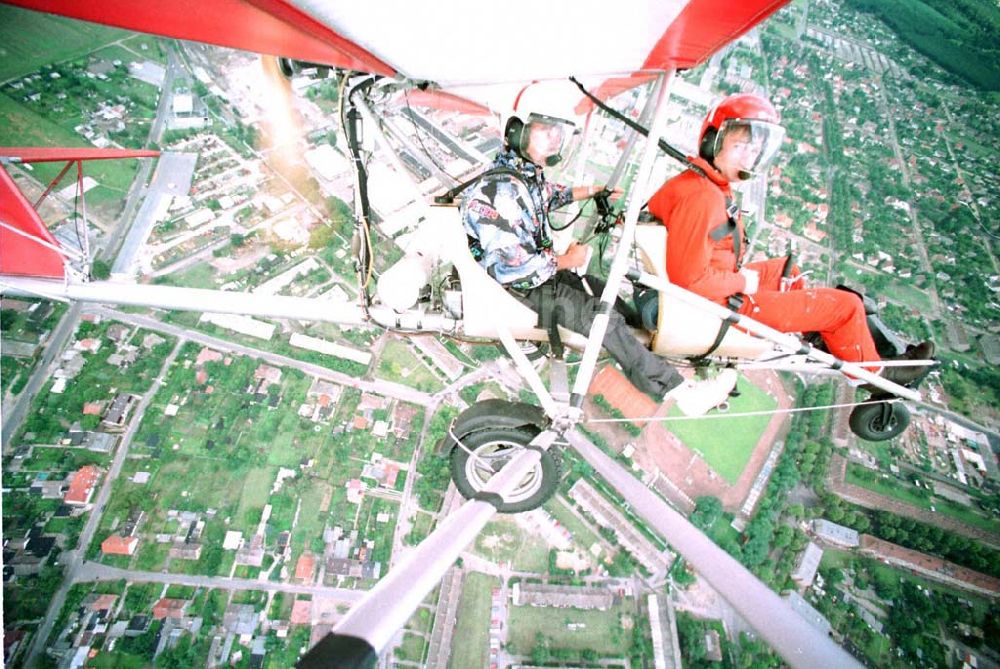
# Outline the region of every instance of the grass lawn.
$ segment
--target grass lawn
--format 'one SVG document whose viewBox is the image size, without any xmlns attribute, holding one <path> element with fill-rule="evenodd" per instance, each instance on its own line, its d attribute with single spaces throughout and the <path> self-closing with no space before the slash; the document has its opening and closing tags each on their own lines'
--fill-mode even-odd
<svg viewBox="0 0 1000 669">
<path fill-rule="evenodd" d="M 122 44 L 129 49 L 139 55 L 139 60 L 147 60 L 166 64 L 166 56 L 160 39 L 151 35 L 139 34 L 122 41 Z"/>
<path fill-rule="evenodd" d="M 10 146 L 90 147 L 83 137 L 35 112 L 5 95 L 0 94 L 0 144 Z M 90 203 L 106 199 L 116 192 L 119 198 L 127 190 L 138 167 L 136 159 L 92 161 L 84 164 L 84 175 L 92 177 L 108 191 L 102 194 L 100 186 L 88 192 L 85 199 Z M 63 162 L 33 163 L 31 175 L 45 186 L 62 170 Z M 67 175 L 60 183 L 59 188 L 73 184 L 73 176 Z"/>
<path fill-rule="evenodd" d="M 405 633 L 403 642 L 396 652 L 397 657 L 419 663 L 424 659 L 427 643 L 424 638 L 415 634 Z"/>
<path fill-rule="evenodd" d="M 772 416 L 768 414 L 742 417 L 667 421 L 666 427 L 692 450 L 700 454 L 710 466 L 730 484 L 737 482 L 756 445 Z M 774 410 L 777 406 L 777 401 L 765 392 L 742 378 L 739 384 L 740 396 L 730 399 L 730 414 Z M 668 414 L 671 418 L 684 417 L 674 405 Z M 708 415 L 725 415 L 714 412 Z"/>
<path fill-rule="evenodd" d="M 935 512 L 995 533 L 1000 533 L 1000 522 L 989 519 L 965 506 L 941 497 L 924 497 L 916 488 L 893 477 L 884 478 L 880 476 L 874 480 L 858 475 L 868 470 L 859 465 L 849 462 L 846 478 L 847 482 L 925 510 L 931 510 L 932 505 Z"/>
<path fill-rule="evenodd" d="M 555 518 L 557 522 L 568 530 L 571 534 L 575 543 L 588 552 L 592 545 L 600 542 L 599 537 L 584 525 L 582 521 L 573 514 L 561 497 L 557 496 L 544 505 L 545 510 Z"/>
<path fill-rule="evenodd" d="M 425 392 L 437 392 L 443 388 L 442 384 L 428 367 L 413 353 L 405 342 L 396 338 L 389 338 L 383 350 L 376 372 L 376 376 L 389 381 L 398 382 Z"/>
<path fill-rule="evenodd" d="M 521 530 L 513 520 L 503 519 L 488 524 L 477 538 L 475 545 L 475 553 L 494 562 L 511 562 L 515 571 L 547 572 L 548 566 L 549 546 L 540 539 Z"/>
<path fill-rule="evenodd" d="M 892 295 L 894 300 L 903 303 L 924 314 L 929 313 L 932 306 L 927 292 L 907 282 L 891 282 L 887 288 L 883 291 L 885 295 Z"/>
<path fill-rule="evenodd" d="M 271 487 L 276 477 L 277 469 L 273 467 L 263 467 L 248 470 L 245 477 L 241 496 L 236 514 L 233 520 L 235 526 L 243 527 L 245 531 L 253 531 L 257 522 L 259 522 L 261 513 L 270 493 Z"/>
<path fill-rule="evenodd" d="M 207 262 L 200 262 L 191 267 L 180 272 L 172 273 L 163 277 L 161 284 L 185 287 L 207 289 L 217 289 L 219 284 L 216 279 L 216 273 L 214 268 Z"/>
<path fill-rule="evenodd" d="M 405 629 L 424 634 L 429 635 L 432 628 L 432 613 L 426 601 L 424 605 L 420 606 L 407 622 Z"/>
<path fill-rule="evenodd" d="M 452 652 L 449 663 L 449 669 L 465 669 L 485 666 L 488 652 L 488 632 L 492 589 L 501 585 L 499 580 L 484 574 L 473 572 L 466 576 L 462 590 L 453 640 L 461 640 L 461 644 L 453 642 Z"/>
<path fill-rule="evenodd" d="M 28 74 L 47 64 L 81 56 L 99 47 L 129 35 L 126 31 L 92 23 L 69 19 L 3 5 L 0 10 L 0 81 Z"/>
<path fill-rule="evenodd" d="M 630 614 L 632 607 L 620 604 L 606 611 L 523 606 L 512 607 L 509 622 L 509 652 L 529 656 L 536 643 L 536 633 L 552 639 L 552 648 L 578 650 L 592 649 L 603 657 L 627 657 L 632 643 L 632 632 L 622 629 L 622 617 Z M 586 625 L 571 629 L 568 624 Z"/>
</svg>

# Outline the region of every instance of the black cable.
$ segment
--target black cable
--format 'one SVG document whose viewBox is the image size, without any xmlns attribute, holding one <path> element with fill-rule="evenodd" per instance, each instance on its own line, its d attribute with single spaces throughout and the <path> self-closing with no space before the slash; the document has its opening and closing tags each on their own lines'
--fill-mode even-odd
<svg viewBox="0 0 1000 669">
<path fill-rule="evenodd" d="M 403 97 L 409 114 L 407 117 L 416 132 L 415 136 L 424 153 L 433 164 L 444 174 L 455 182 L 459 182 L 459 179 L 447 172 L 444 167 L 438 162 L 430 152 L 424 143 L 421 137 L 421 133 L 426 133 L 426 131 L 420 128 L 418 123 L 414 120 L 415 113 L 409 103 L 408 97 L 404 91 Z"/>
<path fill-rule="evenodd" d="M 611 107 L 592 94 L 573 76 L 568 79 L 577 86 L 581 92 L 599 108 L 644 136 L 648 138 L 649 130 Z M 670 156 L 681 162 L 687 168 L 702 173 L 701 168 L 691 162 L 683 152 L 664 141 L 661 137 L 658 142 L 659 148 Z"/>
</svg>

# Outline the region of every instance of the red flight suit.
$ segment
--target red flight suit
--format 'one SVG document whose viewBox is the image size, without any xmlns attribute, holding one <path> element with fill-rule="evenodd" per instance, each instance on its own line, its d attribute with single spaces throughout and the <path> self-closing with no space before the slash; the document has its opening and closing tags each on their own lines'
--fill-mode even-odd
<svg viewBox="0 0 1000 669">
<path fill-rule="evenodd" d="M 728 181 L 706 161 L 694 157 L 693 162 L 704 171 L 705 177 L 689 169 L 667 181 L 648 202 L 649 211 L 667 226 L 668 238 L 666 253 L 667 272 L 671 282 L 723 305 L 727 304 L 727 297 L 745 290 L 746 280 L 739 272 L 733 234 L 712 238 L 711 233 L 728 221 L 727 204 L 733 197 Z M 868 327 L 863 304 L 857 294 L 830 288 L 803 289 L 801 281 L 797 281 L 787 293 L 779 290 L 785 258 L 777 258 L 748 264 L 747 268 L 759 272 L 759 287 L 755 294 L 745 296 L 739 312 L 781 332 L 819 332 L 833 356 L 852 362 L 880 360 Z M 737 214 L 735 234 L 744 239 L 743 223 Z M 740 256 L 745 253 L 745 244 L 740 243 Z"/>
</svg>

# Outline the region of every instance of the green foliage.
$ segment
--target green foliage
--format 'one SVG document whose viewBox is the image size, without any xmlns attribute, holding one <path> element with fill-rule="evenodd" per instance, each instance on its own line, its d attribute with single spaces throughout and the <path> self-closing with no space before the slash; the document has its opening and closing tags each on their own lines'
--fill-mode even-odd
<svg viewBox="0 0 1000 669">
<path fill-rule="evenodd" d="M 994 6 L 974 0 L 845 0 L 848 7 L 873 14 L 888 24 L 904 41 L 952 74 L 969 82 L 978 88 L 987 91 L 1000 91 L 1000 71 L 996 66 L 1000 51 L 1000 23 Z"/>
<path fill-rule="evenodd" d="M 714 496 L 707 495 L 697 497 L 696 502 L 696 507 L 689 519 L 697 528 L 705 530 L 711 527 L 718 519 L 721 515 L 723 511 L 721 500 Z"/>
</svg>

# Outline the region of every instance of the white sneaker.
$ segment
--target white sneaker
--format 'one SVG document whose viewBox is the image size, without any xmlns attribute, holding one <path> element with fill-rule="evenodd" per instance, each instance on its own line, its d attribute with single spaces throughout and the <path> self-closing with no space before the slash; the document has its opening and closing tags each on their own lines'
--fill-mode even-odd
<svg viewBox="0 0 1000 669">
<path fill-rule="evenodd" d="M 713 378 L 704 380 L 688 380 L 667 393 L 663 400 L 675 399 L 679 409 L 684 415 L 692 417 L 701 416 L 727 400 L 738 379 L 738 372 L 731 368 L 726 368 Z"/>
</svg>

